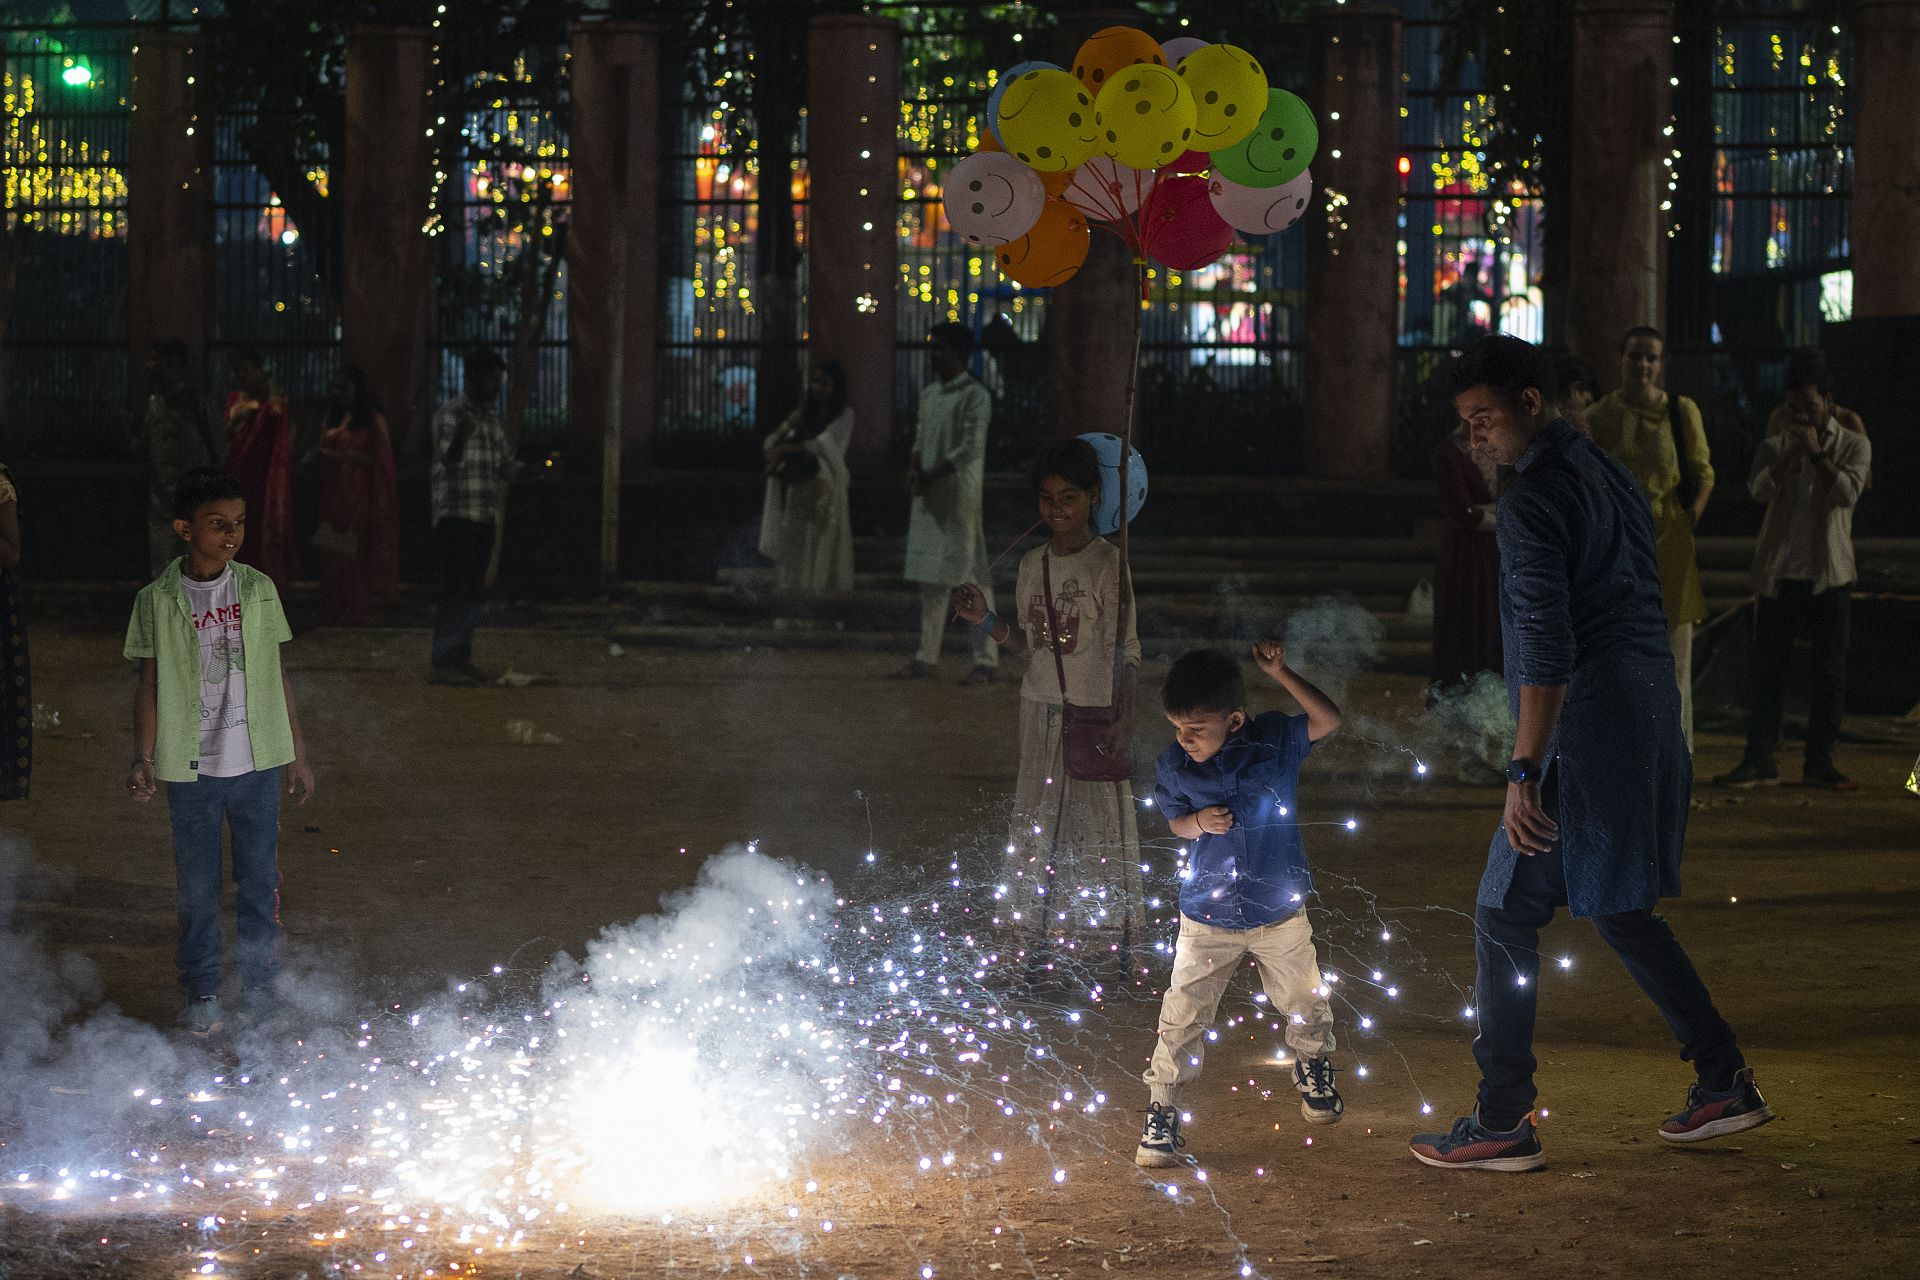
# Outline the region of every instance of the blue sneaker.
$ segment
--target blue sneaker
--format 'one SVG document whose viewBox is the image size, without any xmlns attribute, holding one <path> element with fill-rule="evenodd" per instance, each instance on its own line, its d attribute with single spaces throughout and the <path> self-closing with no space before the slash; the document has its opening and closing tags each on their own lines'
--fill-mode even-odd
<svg viewBox="0 0 1920 1280">
<path fill-rule="evenodd" d="M 1763 1125 L 1776 1118 L 1755 1086 L 1752 1068 L 1746 1068 L 1736 1075 L 1731 1086 L 1724 1091 L 1708 1091 L 1697 1083 L 1690 1087 L 1684 1109 L 1664 1121 L 1658 1132 L 1661 1138 L 1672 1143 L 1690 1143 L 1728 1135 Z"/>
<path fill-rule="evenodd" d="M 1293 1074 L 1295 1087 L 1301 1096 L 1301 1109 L 1303 1117 L 1309 1123 L 1326 1125 L 1337 1123 L 1343 1115 L 1344 1105 L 1334 1081 L 1334 1068 L 1325 1056 L 1296 1060 Z"/>
<path fill-rule="evenodd" d="M 1545 1156 L 1529 1113 L 1514 1130 L 1503 1132 L 1488 1129 L 1479 1122 L 1476 1114 L 1459 1118 L 1449 1132 L 1414 1135 L 1410 1143 L 1411 1153 L 1423 1164 L 1440 1168 L 1480 1169 L 1505 1172 L 1523 1172 L 1545 1167 Z"/>
<path fill-rule="evenodd" d="M 1148 1106 L 1142 1135 L 1135 1156 L 1136 1165 L 1146 1168 L 1168 1168 L 1186 1163 L 1186 1158 L 1179 1154 L 1179 1149 L 1186 1144 L 1180 1133 L 1180 1115 L 1177 1107 L 1168 1107 L 1154 1102 Z"/>
<path fill-rule="evenodd" d="M 190 999 L 178 1018 L 178 1024 L 192 1035 L 204 1037 L 220 1030 L 225 1022 L 220 1002 L 217 996 Z"/>
</svg>

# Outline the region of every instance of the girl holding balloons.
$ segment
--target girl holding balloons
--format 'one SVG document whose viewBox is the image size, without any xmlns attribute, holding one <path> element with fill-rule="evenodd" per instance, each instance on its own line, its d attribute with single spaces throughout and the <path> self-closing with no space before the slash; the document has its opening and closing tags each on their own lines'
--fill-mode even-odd
<svg viewBox="0 0 1920 1280">
<path fill-rule="evenodd" d="M 1018 570 L 1014 618 L 997 617 L 976 585 L 964 584 L 954 591 L 954 612 L 1009 652 L 1031 654 L 1021 692 L 1019 772 L 1005 867 L 1002 922 L 1036 974 L 1066 963 L 1111 979 L 1124 976 L 1133 948 L 1147 941 L 1130 751 L 1139 642 L 1128 608 L 1124 646 L 1118 643 L 1124 571 L 1117 547 L 1095 534 L 1095 521 L 1118 528 L 1118 493 L 1103 504 L 1102 463 L 1087 439 L 1054 442 L 1041 453 L 1031 472 L 1040 515 L 1051 536 L 1023 557 Z M 1143 491 L 1144 468 L 1132 476 Z"/>
</svg>

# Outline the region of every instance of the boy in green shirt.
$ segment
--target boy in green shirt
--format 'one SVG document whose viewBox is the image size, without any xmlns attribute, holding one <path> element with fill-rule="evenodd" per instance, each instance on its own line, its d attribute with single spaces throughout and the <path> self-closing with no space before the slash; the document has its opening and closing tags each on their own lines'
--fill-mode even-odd
<svg viewBox="0 0 1920 1280">
<path fill-rule="evenodd" d="M 238 960 L 245 989 L 267 998 L 276 969 L 279 936 L 277 844 L 280 771 L 287 772 L 288 792 L 304 804 L 314 791 L 291 689 L 279 662 L 279 646 L 292 638 L 277 592 L 267 575 L 232 560 L 244 539 L 246 507 L 239 481 L 218 470 L 203 467 L 184 474 L 175 495 L 173 526 L 186 551 L 138 594 L 123 651 L 141 664 L 134 708 L 134 757 L 127 785 L 132 800 L 150 801 L 160 780 L 166 782 L 175 858 L 180 935 L 176 960 L 188 1001 L 179 1021 L 193 1034 L 207 1036 L 221 1027 L 221 827 L 230 832 L 237 905 Z"/>
</svg>

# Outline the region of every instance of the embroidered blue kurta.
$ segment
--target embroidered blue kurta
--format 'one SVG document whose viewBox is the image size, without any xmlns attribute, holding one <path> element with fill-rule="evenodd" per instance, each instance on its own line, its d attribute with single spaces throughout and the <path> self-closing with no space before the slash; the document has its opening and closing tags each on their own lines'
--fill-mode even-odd
<svg viewBox="0 0 1920 1280">
<path fill-rule="evenodd" d="M 1550 742 L 1542 787 L 1543 805 L 1558 825 L 1570 912 L 1585 917 L 1651 907 L 1661 897 L 1677 894 L 1693 770 L 1680 728 L 1678 692 L 1660 591 L 1655 534 L 1647 501 L 1623 466 L 1562 419 L 1546 426 L 1516 465 L 1516 475 L 1500 501 L 1496 530 L 1500 556 L 1500 605 L 1508 691 L 1517 718 L 1520 685 L 1566 686 L 1564 705 Z M 1495 832 L 1477 901 L 1483 906 L 1502 906 L 1518 855 L 1502 830 Z"/>
<path fill-rule="evenodd" d="M 1233 735 L 1213 757 L 1196 764 L 1176 742 L 1157 756 L 1155 803 L 1169 821 L 1214 806 L 1225 806 L 1234 816 L 1234 827 L 1223 835 L 1203 834 L 1194 842 L 1180 891 L 1181 912 L 1192 920 L 1222 928 L 1251 929 L 1286 918 L 1303 907 L 1313 886 L 1301 836 L 1296 795 L 1300 766 L 1312 747 L 1306 716 L 1271 711 L 1254 718 Z"/>
</svg>

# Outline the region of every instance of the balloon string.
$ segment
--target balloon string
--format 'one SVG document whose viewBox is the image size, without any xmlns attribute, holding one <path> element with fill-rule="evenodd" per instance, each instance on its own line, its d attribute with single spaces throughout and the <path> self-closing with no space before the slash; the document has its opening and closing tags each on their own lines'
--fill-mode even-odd
<svg viewBox="0 0 1920 1280">
<path fill-rule="evenodd" d="M 1033 533 L 1045 523 L 1046 518 L 1043 516 L 1014 538 L 1000 554 L 990 563 L 982 576 L 990 582 L 995 569 Z M 957 606 L 948 620 L 950 622 L 958 620 L 959 616 Z"/>
</svg>

